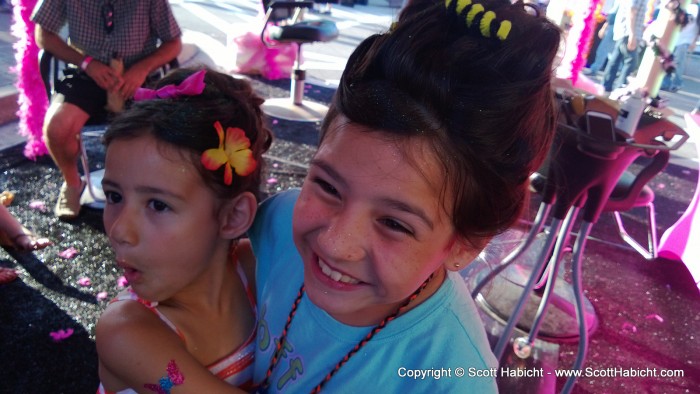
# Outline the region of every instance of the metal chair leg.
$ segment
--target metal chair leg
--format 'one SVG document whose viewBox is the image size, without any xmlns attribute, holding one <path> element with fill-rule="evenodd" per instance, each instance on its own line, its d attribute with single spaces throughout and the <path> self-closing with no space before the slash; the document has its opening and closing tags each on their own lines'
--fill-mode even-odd
<svg viewBox="0 0 700 394">
<path fill-rule="evenodd" d="M 97 206 L 105 204 L 105 199 L 102 193 L 98 193 L 92 183 L 91 174 L 87 153 L 86 149 L 82 136 L 79 136 L 80 158 L 86 183 L 86 188 L 95 205 Z"/>
<path fill-rule="evenodd" d="M 528 342 L 531 346 L 535 341 L 545 317 L 550 298 L 553 291 L 560 266 L 565 246 L 568 241 L 571 230 L 579 211 L 577 207 L 573 206 L 569 211 L 564 221 L 554 248 L 554 252 L 548 264 L 547 268 L 550 272 L 545 271 L 543 277 L 547 276 L 545 289 L 541 299 L 538 309 L 528 337 Z"/>
<path fill-rule="evenodd" d="M 657 256 L 658 244 L 655 215 L 655 208 L 652 201 L 645 206 L 648 226 L 647 231 L 647 247 L 645 248 L 630 235 L 626 230 L 620 213 L 618 211 L 613 212 L 619 233 L 622 239 L 639 253 L 647 260 L 654 260 Z"/>
<path fill-rule="evenodd" d="M 550 225 L 550 232 L 534 266 L 529 279 L 522 291 L 522 294 L 505 327 L 494 349 L 494 354 L 499 363 L 510 340 L 510 337 L 522 315 L 528 299 L 534 287 L 535 283 L 540 276 L 546 264 L 549 259 L 550 253 L 558 236 L 559 231 L 562 226 L 562 220 L 554 218 Z"/>
<path fill-rule="evenodd" d="M 574 292 L 576 313 L 579 329 L 579 342 L 577 352 L 577 356 L 571 370 L 580 370 L 584 364 L 588 349 L 588 325 L 584 308 L 583 301 L 584 297 L 583 293 L 582 274 L 582 257 L 586 242 L 592 228 L 593 223 L 583 221 L 574 248 L 572 266 L 572 281 Z M 567 380 L 562 390 L 562 394 L 566 394 L 570 393 L 577 379 L 573 374 Z"/>
<path fill-rule="evenodd" d="M 481 281 L 474 286 L 471 295 L 473 299 L 479 294 L 485 285 L 491 281 L 504 270 L 510 266 L 521 255 L 523 251 L 527 250 L 534 240 L 544 227 L 547 218 L 551 209 L 551 205 L 543 202 L 540 205 L 534 222 L 525 240 L 520 243 L 502 262 L 502 263 L 489 272 Z"/>
</svg>

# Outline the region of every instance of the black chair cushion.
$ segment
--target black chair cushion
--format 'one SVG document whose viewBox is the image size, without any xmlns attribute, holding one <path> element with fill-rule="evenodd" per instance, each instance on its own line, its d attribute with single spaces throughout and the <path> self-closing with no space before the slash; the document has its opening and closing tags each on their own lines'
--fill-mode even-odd
<svg viewBox="0 0 700 394">
<path fill-rule="evenodd" d="M 338 37 L 339 32 L 335 23 L 331 21 L 320 20 L 314 21 L 302 21 L 291 25 L 281 26 L 270 26 L 268 29 L 270 39 L 279 42 L 295 42 L 299 43 L 322 42 L 330 41 Z"/>
<path fill-rule="evenodd" d="M 653 201 L 655 196 L 653 191 L 648 185 L 644 185 L 636 198 L 630 195 L 630 191 L 636 178 L 635 175 L 625 170 L 616 184 L 604 209 L 605 211 L 626 210 L 636 207 L 644 206 Z"/>
</svg>

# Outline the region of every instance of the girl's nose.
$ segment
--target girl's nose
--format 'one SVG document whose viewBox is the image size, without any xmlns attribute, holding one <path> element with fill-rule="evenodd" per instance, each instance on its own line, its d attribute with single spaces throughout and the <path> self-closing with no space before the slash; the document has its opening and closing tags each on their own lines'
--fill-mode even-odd
<svg viewBox="0 0 700 394">
<path fill-rule="evenodd" d="M 327 227 L 320 232 L 318 242 L 324 253 L 328 256 L 338 261 L 343 261 L 352 262 L 361 261 L 366 255 L 366 243 L 369 232 L 368 230 L 363 229 L 363 221 L 356 215 L 345 214 L 336 217 Z"/>
<path fill-rule="evenodd" d="M 137 217 L 135 213 L 131 212 L 128 209 L 124 208 L 118 211 L 113 213 L 113 219 L 110 228 L 106 229 L 109 237 L 115 243 L 122 245 L 135 245 L 138 241 L 138 232 L 136 231 L 138 227 L 135 218 Z"/>
</svg>

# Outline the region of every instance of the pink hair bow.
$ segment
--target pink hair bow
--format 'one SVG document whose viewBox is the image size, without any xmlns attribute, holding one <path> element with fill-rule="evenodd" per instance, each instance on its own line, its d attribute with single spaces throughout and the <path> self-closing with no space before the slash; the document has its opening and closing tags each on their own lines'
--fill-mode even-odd
<svg viewBox="0 0 700 394">
<path fill-rule="evenodd" d="M 206 71 L 202 70 L 191 75 L 185 79 L 178 85 L 166 85 L 156 90 L 145 88 L 138 88 L 134 95 L 134 101 L 150 100 L 158 98 L 162 99 L 173 98 L 184 96 L 193 96 L 201 94 L 205 87 L 204 79 Z"/>
</svg>

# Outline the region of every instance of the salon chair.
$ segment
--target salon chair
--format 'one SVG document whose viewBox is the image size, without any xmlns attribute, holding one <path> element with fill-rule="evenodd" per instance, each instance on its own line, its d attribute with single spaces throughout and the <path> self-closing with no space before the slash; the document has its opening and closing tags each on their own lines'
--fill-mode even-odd
<svg viewBox="0 0 700 394">
<path fill-rule="evenodd" d="M 302 44 L 332 41 L 338 37 L 338 29 L 334 22 L 326 20 L 303 20 L 304 12 L 313 7 L 314 1 L 273 1 L 268 5 L 261 37 L 262 42 L 268 47 L 283 44 L 297 44 L 297 54 L 291 77 L 290 98 L 281 98 L 267 99 L 263 106 L 263 110 L 267 115 L 287 120 L 316 122 L 322 119 L 328 110 L 327 106 L 303 99 L 306 74 L 302 64 Z"/>
<path fill-rule="evenodd" d="M 655 195 L 652 189 L 648 186 L 648 182 L 652 179 L 666 167 L 670 158 L 670 151 L 660 150 L 650 159 L 637 160 L 642 167 L 637 173 L 628 170 L 624 171 L 614 187 L 609 197 L 602 208 L 602 212 L 611 213 L 614 217 L 619 235 L 625 242 L 647 260 L 652 260 L 657 257 L 658 241 L 654 200 Z M 636 208 L 644 208 L 645 212 L 647 244 L 646 248 L 629 234 L 625 227 L 621 213 Z M 530 177 L 531 189 L 536 192 L 541 193 L 546 182 L 546 168 L 542 168 Z"/>
<path fill-rule="evenodd" d="M 84 137 L 93 137 L 100 138 L 105 132 L 107 125 L 107 119 L 101 118 L 89 118 L 79 136 L 80 159 L 86 185 L 85 190 L 81 198 L 81 204 L 95 209 L 103 209 L 105 202 L 105 196 L 101 186 L 101 182 L 104 174 L 104 169 L 98 169 L 91 171 L 86 148 L 84 142 Z M 66 64 L 57 58 L 50 52 L 42 49 L 39 53 L 39 69 L 49 102 L 55 93 L 55 88 L 62 77 Z M 169 70 L 179 67 L 179 63 L 177 57 L 149 76 L 151 82 L 163 77 Z"/>
<path fill-rule="evenodd" d="M 543 197 L 532 228 L 514 250 L 504 258 L 500 265 L 477 280 L 471 294 L 484 311 L 506 324 L 493 352 L 500 361 L 517 325 L 528 336 L 514 339 L 513 350 L 521 358 L 529 358 L 536 338 L 546 339 L 579 340 L 579 349 L 573 369 L 580 369 L 585 359 L 588 343 L 588 335 L 597 325 L 592 305 L 583 296 L 581 273 L 582 256 L 592 227 L 604 211 L 614 212 L 653 202 L 653 193 L 645 183 L 665 167 L 670 149 L 675 149 L 687 139 L 687 134 L 666 120 L 641 122 L 633 138 L 614 129 L 614 139 L 602 140 L 583 131 L 580 117 L 564 110 L 560 117 L 555 138 L 547 164 L 537 182 L 533 182 Z M 572 265 L 572 293 L 555 294 L 555 285 L 564 252 L 580 213 L 580 228 L 573 248 Z M 650 156 L 652 161 L 637 176 L 625 175 L 628 167 L 640 156 Z M 527 303 L 537 288 L 541 299 L 534 308 Z M 524 312 L 527 308 L 532 320 L 530 326 L 519 324 Z M 546 310 L 554 305 L 554 321 L 545 323 Z M 564 386 L 564 392 L 570 392 L 576 379 L 571 377 Z M 522 280 L 518 283 L 506 277 L 516 271 Z M 667 146 L 664 141 L 675 140 L 676 134 L 682 137 L 672 146 Z M 562 315 L 570 320 L 573 324 L 561 324 Z M 540 336 L 543 324 L 551 332 Z M 530 265 L 520 260 L 533 257 Z M 570 329 L 565 333 L 553 332 L 562 328 Z M 548 218 L 552 218 L 544 232 Z M 491 288 L 485 286 L 493 281 Z"/>
</svg>

